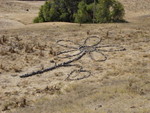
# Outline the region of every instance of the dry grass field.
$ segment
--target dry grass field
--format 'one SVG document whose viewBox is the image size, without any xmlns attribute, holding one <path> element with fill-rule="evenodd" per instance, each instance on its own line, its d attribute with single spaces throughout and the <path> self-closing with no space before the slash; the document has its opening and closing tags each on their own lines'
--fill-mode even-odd
<svg viewBox="0 0 150 113">
<path fill-rule="evenodd" d="M 119 0 L 124 4 L 126 12 L 125 18 L 129 23 L 93 24 L 84 24 L 81 26 L 75 23 L 53 22 L 46 23 L 32 24 L 32 21 L 37 15 L 39 7 L 45 2 L 43 1 L 28 1 L 6 0 L 0 0 L 0 113 L 150 113 L 150 0 Z M 92 76 L 83 80 L 73 81 L 66 81 L 67 74 L 72 71 L 75 67 L 64 67 L 28 78 L 20 78 L 19 75 L 46 68 L 54 65 L 54 63 L 49 61 L 62 62 L 64 59 L 57 58 L 56 53 L 65 49 L 55 44 L 57 40 L 70 40 L 82 44 L 86 37 L 96 35 L 102 38 L 102 44 L 106 44 L 119 45 L 124 47 L 127 51 L 118 51 L 107 53 L 103 53 L 109 58 L 104 62 L 94 62 L 87 56 L 85 56 L 75 63 L 83 66 L 86 70 L 90 70 L 92 72 Z"/>
</svg>

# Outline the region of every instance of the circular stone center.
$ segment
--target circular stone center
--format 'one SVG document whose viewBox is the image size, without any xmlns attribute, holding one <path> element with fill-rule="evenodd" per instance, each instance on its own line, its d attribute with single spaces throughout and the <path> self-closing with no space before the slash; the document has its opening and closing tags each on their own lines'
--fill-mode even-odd
<svg viewBox="0 0 150 113">
<path fill-rule="evenodd" d="M 83 46 L 79 48 L 81 52 L 82 51 L 87 52 L 92 52 L 96 50 L 96 48 L 92 46 Z"/>
</svg>

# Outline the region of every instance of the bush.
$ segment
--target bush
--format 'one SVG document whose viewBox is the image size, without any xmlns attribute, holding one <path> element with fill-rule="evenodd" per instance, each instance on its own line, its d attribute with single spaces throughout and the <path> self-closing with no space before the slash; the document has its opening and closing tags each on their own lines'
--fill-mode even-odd
<svg viewBox="0 0 150 113">
<path fill-rule="evenodd" d="M 81 26 L 81 23 L 86 23 L 90 21 L 90 15 L 88 14 L 87 7 L 86 3 L 83 1 L 78 4 L 78 9 L 77 13 L 74 14 L 75 22 L 80 23 Z"/>
<path fill-rule="evenodd" d="M 45 22 L 44 21 L 42 18 L 38 17 L 37 17 L 32 21 L 35 23 Z"/>
<path fill-rule="evenodd" d="M 97 22 L 103 23 L 110 22 L 119 22 L 123 21 L 123 18 L 125 13 L 123 5 L 119 2 L 115 0 L 100 0 L 99 4 L 97 4 L 97 5 L 96 9 L 97 7 L 96 18 Z"/>
<path fill-rule="evenodd" d="M 94 21 L 94 22 L 98 23 L 117 22 L 123 22 L 124 20 L 123 18 L 125 13 L 123 5 L 119 2 L 115 0 L 95 0 L 95 4 L 94 5 L 93 0 L 52 0 L 50 1 L 46 1 L 44 5 L 42 6 L 41 6 L 38 17 L 35 18 L 33 22 L 35 23 L 44 22 L 60 21 L 69 22 L 85 23 L 90 23 Z"/>
<path fill-rule="evenodd" d="M 122 4 L 119 2 L 117 2 L 113 4 L 113 11 L 111 13 L 111 17 L 113 18 L 111 18 L 113 22 L 120 22 L 125 21 L 123 18 L 125 14 L 124 8 Z"/>
</svg>

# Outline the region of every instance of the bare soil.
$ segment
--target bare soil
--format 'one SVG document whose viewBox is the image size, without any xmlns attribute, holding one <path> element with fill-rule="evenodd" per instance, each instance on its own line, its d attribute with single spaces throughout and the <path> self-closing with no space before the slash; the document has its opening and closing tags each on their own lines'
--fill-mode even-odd
<svg viewBox="0 0 150 113">
<path fill-rule="evenodd" d="M 5 113 L 81 113 L 150 113 L 150 0 L 119 0 L 124 4 L 126 12 L 125 18 L 129 23 L 99 24 L 84 24 L 81 26 L 75 23 L 55 22 L 32 24 L 32 20 L 37 16 L 40 7 L 45 1 L 28 1 L 6 0 L 0 0 L 0 76 L 0 112 Z M 67 76 L 75 67 L 64 67 L 28 78 L 19 78 L 20 75 L 49 67 L 54 65 L 53 61 L 58 63 L 65 60 L 57 58 L 56 53 L 65 49 L 56 44 L 56 40 L 70 40 L 82 44 L 86 37 L 96 35 L 103 39 L 101 44 L 110 44 L 123 46 L 127 51 L 120 51 L 105 53 L 108 59 L 104 62 L 94 62 L 87 55 L 75 63 L 82 65 L 86 70 L 90 70 L 93 74 L 88 78 L 77 81 L 67 81 L 65 80 Z"/>
</svg>

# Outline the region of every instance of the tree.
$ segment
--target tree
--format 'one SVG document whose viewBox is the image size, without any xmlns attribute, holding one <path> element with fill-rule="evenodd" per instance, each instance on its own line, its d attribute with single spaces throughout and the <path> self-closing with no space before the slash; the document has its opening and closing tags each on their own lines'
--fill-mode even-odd
<svg viewBox="0 0 150 113">
<path fill-rule="evenodd" d="M 125 20 L 123 18 L 125 14 L 125 11 L 123 5 L 119 2 L 115 2 L 117 3 L 114 3 L 112 7 L 113 7 L 113 9 L 111 13 L 111 18 L 113 22 L 124 22 Z"/>
<path fill-rule="evenodd" d="M 95 17 L 96 15 L 96 18 L 97 22 L 104 23 L 112 22 L 116 22 L 123 21 L 123 19 L 125 12 L 124 14 L 124 9 L 123 5 L 119 2 L 115 0 L 100 0 L 96 7 L 97 11 Z"/>
<path fill-rule="evenodd" d="M 46 1 L 44 5 L 42 5 L 39 12 L 39 16 L 34 19 L 34 22 L 37 23 L 42 22 L 46 22 L 50 21 L 50 13 L 49 12 L 51 8 L 51 3 L 48 1 Z"/>
<path fill-rule="evenodd" d="M 75 20 L 75 22 L 80 23 L 80 27 L 81 25 L 81 23 L 85 23 L 88 22 L 89 18 L 89 15 L 88 15 L 86 3 L 83 1 L 81 1 L 78 6 L 78 10 L 76 14 L 74 14 Z"/>
<path fill-rule="evenodd" d="M 52 21 L 60 21 L 59 18 L 60 15 L 59 10 L 59 6 L 58 5 L 54 3 L 51 7 L 49 11 L 49 20 Z"/>
<path fill-rule="evenodd" d="M 38 17 L 37 16 L 34 20 L 35 23 L 42 22 L 60 21 L 69 22 L 77 22 L 81 24 L 82 23 L 92 23 L 93 21 L 97 23 L 117 22 L 123 22 L 124 20 L 123 18 L 125 13 L 123 5 L 119 2 L 115 0 L 95 0 L 95 4 L 93 0 L 49 0 L 51 1 L 46 1 L 44 5 L 42 6 L 41 6 Z"/>
</svg>

